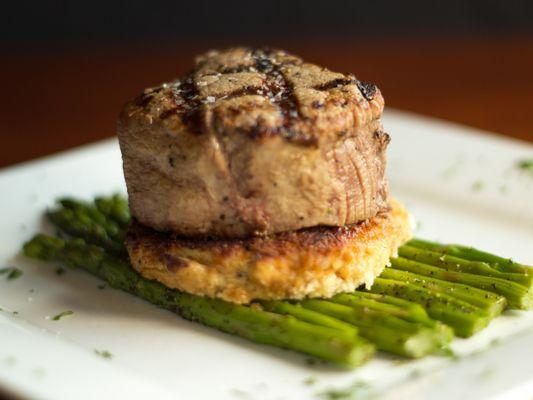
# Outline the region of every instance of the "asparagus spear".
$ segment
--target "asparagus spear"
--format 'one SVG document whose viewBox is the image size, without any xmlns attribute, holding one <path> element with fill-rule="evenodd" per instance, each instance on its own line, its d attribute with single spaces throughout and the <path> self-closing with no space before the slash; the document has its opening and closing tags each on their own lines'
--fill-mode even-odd
<svg viewBox="0 0 533 400">
<path fill-rule="evenodd" d="M 95 205 L 99 211 L 107 217 L 116 222 L 123 228 L 127 227 L 131 219 L 131 215 L 128 206 L 128 202 L 126 198 L 118 194 L 116 194 L 110 197 L 97 197 L 95 200 Z"/>
<path fill-rule="evenodd" d="M 377 311 L 381 311 L 386 313 L 413 323 L 418 323 L 422 325 L 433 329 L 439 333 L 439 337 L 443 345 L 451 341 L 453 337 L 453 330 L 449 327 L 439 321 L 434 320 L 429 317 L 423 307 L 418 304 L 407 301 L 403 299 L 392 298 L 400 301 L 395 304 L 387 303 L 376 298 L 372 299 L 359 294 L 379 296 L 372 293 L 364 292 L 349 293 L 345 293 L 339 294 L 330 299 L 333 302 L 353 307 L 366 307 Z"/>
<path fill-rule="evenodd" d="M 88 218 L 96 224 L 100 225 L 112 239 L 120 243 L 124 243 L 125 233 L 125 229 L 118 225 L 118 223 L 107 217 L 94 206 L 81 201 L 70 198 L 63 198 L 58 201 L 62 206 L 68 209 L 73 210 L 75 214 L 84 216 Z"/>
<path fill-rule="evenodd" d="M 445 281 L 440 279 L 435 279 L 434 274 L 430 276 L 427 274 L 419 274 L 416 268 L 411 267 L 413 262 L 400 257 L 391 259 L 392 268 L 384 270 L 380 276 L 383 278 L 409 282 L 440 292 L 445 293 L 460 300 L 465 301 L 478 307 L 482 310 L 486 312 L 487 316 L 493 318 L 499 315 L 504 310 L 507 303 L 506 298 L 494 293 L 454 282 Z"/>
<path fill-rule="evenodd" d="M 71 208 L 61 207 L 49 210 L 47 214 L 52 223 L 59 227 L 63 231 L 75 237 L 80 237 L 86 240 L 87 242 L 101 246 L 116 254 L 120 254 L 125 255 L 126 251 L 124 246 L 123 241 L 118 241 L 111 237 L 105 227 L 87 214 L 78 209 L 76 210 Z"/>
<path fill-rule="evenodd" d="M 303 307 L 344 321 L 357 326 L 360 335 L 374 343 L 378 349 L 411 358 L 418 358 L 436 351 L 440 349 L 449 341 L 449 337 L 444 337 L 440 332 L 419 324 L 409 322 L 383 312 L 356 306 L 348 306 L 324 300 L 309 299 L 299 302 Z"/>
<path fill-rule="evenodd" d="M 326 360 L 352 367 L 358 366 L 368 360 L 374 352 L 374 346 L 352 332 L 329 327 L 316 325 L 302 321 L 290 315 L 282 315 L 257 309 L 257 308 L 234 304 L 215 299 L 197 296 L 170 289 L 155 281 L 144 279 L 123 260 L 109 256 L 104 249 L 87 243 L 81 239 L 67 241 L 42 235 L 38 235 L 24 245 L 24 252 L 26 256 L 47 261 L 59 261 L 74 267 L 84 269 L 104 279 L 113 287 L 129 292 L 161 307 L 177 313 L 187 319 L 198 322 L 225 332 L 235 334 L 256 342 L 303 352 Z"/>
<path fill-rule="evenodd" d="M 431 318 L 441 321 L 451 327 L 457 336 L 468 337 L 479 331 L 487 326 L 490 320 L 482 310 L 475 306 L 446 294 L 408 282 L 399 281 L 381 278 L 376 278 L 374 284 L 369 290 L 372 293 L 384 294 L 402 298 L 422 305 Z"/>
<path fill-rule="evenodd" d="M 450 271 L 416 261 L 399 258 L 392 261 L 395 268 L 409 271 L 418 274 L 450 282 L 467 285 L 504 296 L 507 300 L 509 309 L 530 309 L 533 305 L 533 293 L 528 287 L 512 282 L 503 279 L 466 273 Z"/>
<path fill-rule="evenodd" d="M 517 263 L 510 259 L 497 256 L 493 254 L 478 250 L 472 247 L 469 247 L 456 244 L 445 245 L 420 239 L 413 239 L 407 243 L 410 246 L 450 255 L 467 260 L 485 262 L 491 265 L 491 267 L 502 272 L 518 273 L 520 274 L 533 275 L 533 267 Z"/>
<path fill-rule="evenodd" d="M 355 326 L 335 318 L 302 307 L 298 304 L 294 304 L 286 301 L 261 301 L 260 303 L 263 308 L 274 313 L 291 315 L 297 319 L 317 325 L 328 327 L 357 334 L 358 330 Z"/>
<path fill-rule="evenodd" d="M 329 300 L 336 303 L 351 306 L 367 307 L 367 308 L 376 310 L 386 312 L 399 318 L 412 322 L 416 322 L 424 324 L 427 326 L 433 326 L 432 322 L 434 322 L 420 305 L 411 303 L 414 307 L 406 307 L 395 304 L 392 304 L 380 301 L 378 299 L 366 298 L 360 295 L 360 293 L 367 294 L 372 294 L 365 292 L 356 292 L 352 293 L 342 293 L 336 295 Z"/>
<path fill-rule="evenodd" d="M 502 272 L 493 268 L 487 263 L 479 261 L 470 261 L 449 255 L 409 246 L 405 245 L 398 250 L 401 257 L 420 262 L 451 271 L 471 273 L 477 275 L 488 276 L 508 280 L 525 286 L 531 288 L 533 280 L 533 275 L 506 272 Z"/>
</svg>

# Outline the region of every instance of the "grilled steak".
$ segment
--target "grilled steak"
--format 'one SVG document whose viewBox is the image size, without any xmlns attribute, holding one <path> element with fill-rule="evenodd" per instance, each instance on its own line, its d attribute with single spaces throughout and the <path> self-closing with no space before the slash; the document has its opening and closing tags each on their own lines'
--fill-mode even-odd
<svg viewBox="0 0 533 400">
<path fill-rule="evenodd" d="M 384 104 L 380 91 L 374 85 L 362 83 L 352 75 L 336 73 L 304 61 L 283 51 L 264 49 L 234 48 L 221 52 L 213 51 L 199 57 L 193 70 L 182 78 L 147 90 L 125 105 L 118 122 L 118 132 L 132 213 L 140 223 L 160 231 L 171 231 L 183 236 L 241 237 L 270 234 L 320 225 L 341 226 L 369 219 L 387 208 L 387 183 L 384 177 L 385 151 L 390 137 L 383 132 L 380 119 Z"/>
</svg>

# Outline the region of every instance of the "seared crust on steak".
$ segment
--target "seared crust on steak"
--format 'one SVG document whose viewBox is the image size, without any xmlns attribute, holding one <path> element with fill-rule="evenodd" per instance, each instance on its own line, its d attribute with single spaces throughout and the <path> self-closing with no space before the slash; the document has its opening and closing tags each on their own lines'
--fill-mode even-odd
<svg viewBox="0 0 533 400">
<path fill-rule="evenodd" d="M 330 297 L 339 292 L 352 291 L 361 285 L 370 285 L 388 263 L 390 257 L 395 255 L 399 246 L 412 237 L 407 211 L 397 202 L 392 199 L 391 208 L 362 223 L 340 227 L 317 227 L 282 233 L 266 237 L 253 237 L 245 239 L 194 239 L 180 238 L 172 234 L 158 232 L 134 222 L 129 230 L 126 242 L 133 267 L 146 278 L 158 280 L 166 286 L 194 294 L 218 298 L 237 303 L 248 303 L 256 299 L 300 299 L 304 297 Z"/>
<path fill-rule="evenodd" d="M 279 50 L 236 48 L 218 52 L 210 52 L 198 58 L 195 68 L 182 78 L 145 91 L 124 107 L 117 124 L 132 214 L 140 223 L 160 231 L 171 231 L 183 236 L 198 237 L 210 235 L 233 238 L 269 234 L 322 225 L 337 226 L 356 223 L 373 217 L 387 207 L 387 183 L 384 177 L 385 163 L 384 153 L 390 138 L 383 131 L 380 119 L 384 103 L 380 91 L 373 85 L 362 83 L 353 76 L 330 71 Z"/>
</svg>

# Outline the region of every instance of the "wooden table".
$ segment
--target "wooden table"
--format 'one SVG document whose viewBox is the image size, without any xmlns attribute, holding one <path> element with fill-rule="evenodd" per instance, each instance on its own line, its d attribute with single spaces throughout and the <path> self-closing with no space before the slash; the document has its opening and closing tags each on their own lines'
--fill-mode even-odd
<svg viewBox="0 0 533 400">
<path fill-rule="evenodd" d="M 323 41 L 274 41 L 273 45 L 285 48 L 334 70 L 353 72 L 362 80 L 377 83 L 384 94 L 388 106 L 458 122 L 533 142 L 533 38 L 509 37 L 487 38 L 456 38 L 367 39 L 348 42 L 339 40 Z M 123 103 L 144 88 L 180 75 L 190 68 L 193 55 L 219 43 L 199 44 L 77 46 L 76 51 L 60 49 L 44 51 L 4 51 L 0 65 L 3 95 L 0 99 L 0 166 L 5 166 L 114 135 L 116 117 Z"/>
</svg>

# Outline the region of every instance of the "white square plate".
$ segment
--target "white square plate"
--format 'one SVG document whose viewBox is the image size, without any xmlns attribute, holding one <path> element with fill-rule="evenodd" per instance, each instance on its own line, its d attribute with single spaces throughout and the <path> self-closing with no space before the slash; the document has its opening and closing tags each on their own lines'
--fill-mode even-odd
<svg viewBox="0 0 533 400">
<path fill-rule="evenodd" d="M 0 277 L 0 387 L 6 392 L 33 399 L 157 399 L 322 399 L 326 389 L 353 387 L 354 396 L 379 394 L 381 398 L 483 398 L 509 396 L 520 398 L 533 395 L 533 331 L 533 313 L 508 312 L 475 337 L 467 340 L 456 339 L 453 346 L 459 360 L 436 356 L 404 363 L 383 354 L 356 371 L 345 371 L 330 365 L 309 365 L 307 356 L 255 344 L 187 321 L 129 295 L 109 288 L 99 289 L 100 281 L 84 272 L 70 270 L 64 275 L 57 275 L 53 266 L 25 259 L 19 253 L 22 243 L 38 231 L 50 229 L 43 219 L 43 211 L 63 194 L 86 198 L 124 190 L 120 154 L 116 142 L 111 140 L 0 171 L 0 266 L 18 266 L 25 274 L 12 282 Z M 419 222 L 418 237 L 470 244 L 533 265 L 533 176 L 516 168 L 516 160 L 533 157 L 533 145 L 486 135 L 472 129 L 403 113 L 388 111 L 384 123 L 392 137 L 388 170 L 393 194 L 404 202 Z M 50 317 L 66 310 L 74 311 L 73 315 L 54 322 Z M 114 355 L 110 360 L 98 356 L 94 350 L 108 350 Z"/>
</svg>

